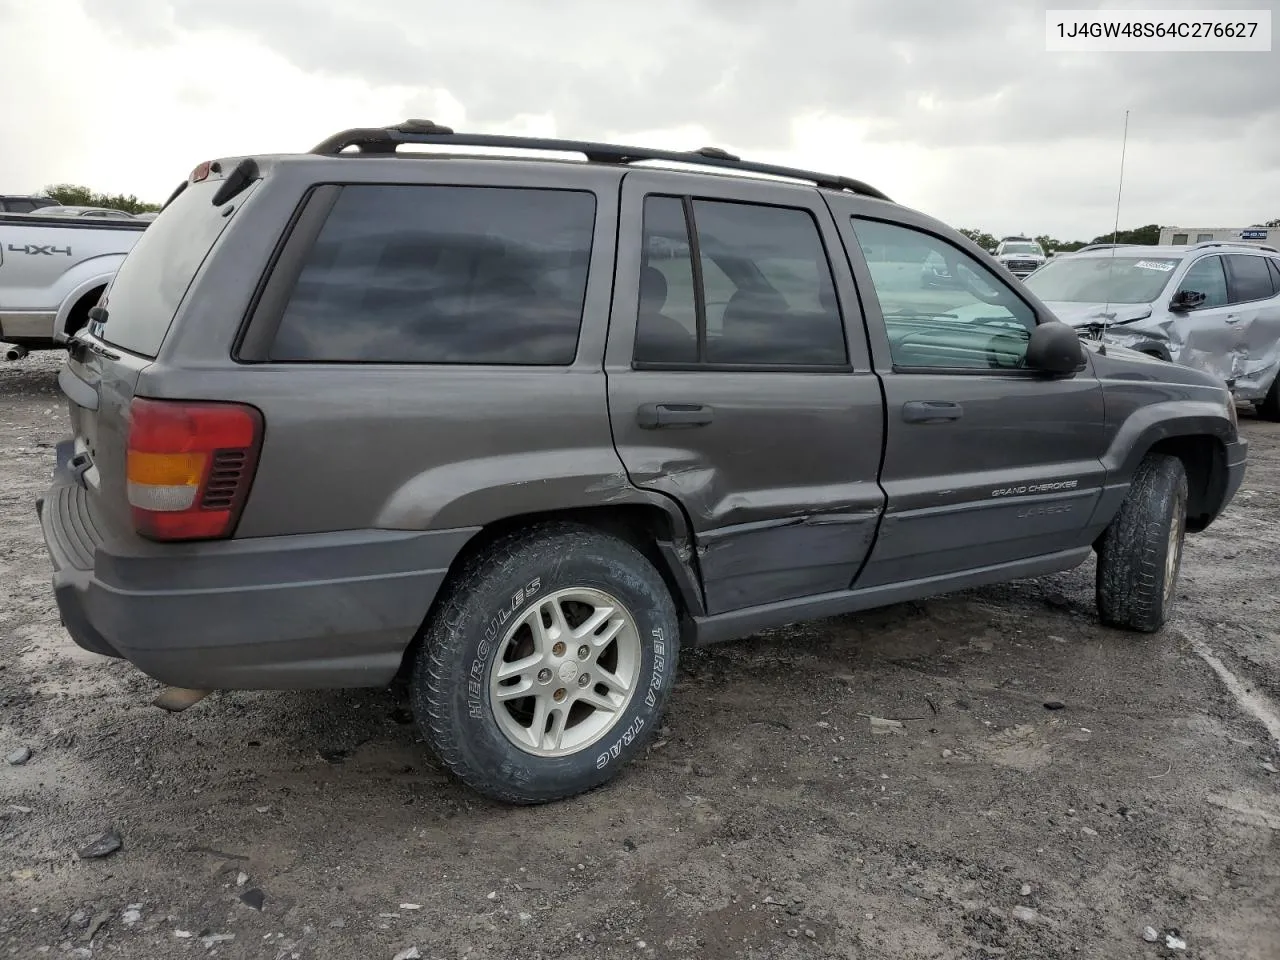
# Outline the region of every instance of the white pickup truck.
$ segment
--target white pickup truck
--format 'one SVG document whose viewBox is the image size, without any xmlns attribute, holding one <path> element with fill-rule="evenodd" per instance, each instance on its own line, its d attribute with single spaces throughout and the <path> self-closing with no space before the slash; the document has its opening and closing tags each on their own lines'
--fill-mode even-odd
<svg viewBox="0 0 1280 960">
<path fill-rule="evenodd" d="M 0 334 L 6 360 L 21 359 L 28 351 L 61 347 L 87 320 L 88 312 L 97 302 L 119 266 L 150 222 L 141 220 L 43 216 L 38 212 L 29 214 L 0 214 Z"/>
</svg>

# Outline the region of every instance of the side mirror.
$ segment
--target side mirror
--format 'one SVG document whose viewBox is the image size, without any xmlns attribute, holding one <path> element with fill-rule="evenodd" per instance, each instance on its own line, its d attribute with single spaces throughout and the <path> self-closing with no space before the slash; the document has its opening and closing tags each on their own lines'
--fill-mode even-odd
<svg viewBox="0 0 1280 960">
<path fill-rule="evenodd" d="M 1080 338 L 1075 329 L 1057 320 L 1041 322 L 1031 335 L 1026 354 L 1026 363 L 1029 368 L 1056 376 L 1065 376 L 1077 372 L 1084 365 L 1084 353 Z"/>
<path fill-rule="evenodd" d="M 1175 294 L 1170 303 L 1170 310 L 1181 312 L 1189 311 L 1203 304 L 1208 297 L 1205 293 L 1192 290 L 1180 290 Z"/>
</svg>

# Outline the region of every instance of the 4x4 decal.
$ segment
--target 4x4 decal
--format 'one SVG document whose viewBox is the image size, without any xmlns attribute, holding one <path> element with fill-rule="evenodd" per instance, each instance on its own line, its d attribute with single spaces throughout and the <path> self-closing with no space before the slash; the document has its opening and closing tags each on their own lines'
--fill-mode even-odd
<svg viewBox="0 0 1280 960">
<path fill-rule="evenodd" d="M 69 246 L 65 247 L 59 247 L 55 245 L 39 245 L 31 244 L 23 245 L 9 244 L 7 248 L 9 252 L 30 255 L 61 255 L 72 256 L 72 250 Z"/>
</svg>

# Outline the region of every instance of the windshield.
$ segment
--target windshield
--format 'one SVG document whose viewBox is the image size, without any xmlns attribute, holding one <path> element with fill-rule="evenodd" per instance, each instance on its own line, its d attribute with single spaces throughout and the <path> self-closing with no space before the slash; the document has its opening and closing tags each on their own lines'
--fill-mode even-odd
<svg viewBox="0 0 1280 960">
<path fill-rule="evenodd" d="M 1168 282 L 1178 263 L 1178 258 L 1098 257 L 1072 257 L 1051 260 L 1024 281 L 1027 287 L 1043 301 L 1054 302 L 1138 304 L 1154 301 Z"/>
<path fill-rule="evenodd" d="M 1001 253 L 1006 254 L 1018 254 L 1043 255 L 1041 249 L 1038 244 L 1029 242 L 1004 243 L 1001 248 Z"/>
</svg>

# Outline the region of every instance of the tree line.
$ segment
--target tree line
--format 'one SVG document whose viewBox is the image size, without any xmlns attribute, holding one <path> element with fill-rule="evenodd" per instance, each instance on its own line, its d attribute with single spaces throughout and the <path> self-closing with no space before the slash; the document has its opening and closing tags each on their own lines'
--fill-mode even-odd
<svg viewBox="0 0 1280 960">
<path fill-rule="evenodd" d="M 159 211 L 160 205 L 141 201 L 134 195 L 100 193 L 84 186 L 69 184 L 56 184 L 44 188 L 41 194 L 67 206 L 88 206 L 120 210 L 132 214 Z"/>
<path fill-rule="evenodd" d="M 1091 240 L 1061 241 L 1047 235 L 1038 235 L 1032 238 L 1047 252 L 1073 252 L 1088 244 L 1105 243 L 1119 243 L 1143 245 L 1158 245 L 1161 228 L 1158 224 L 1150 224 L 1141 227 L 1109 233 L 1096 237 Z M 970 228 L 963 228 L 958 231 L 985 249 L 991 249 L 998 245 L 1000 239 L 987 232 Z M 1272 219 L 1258 225 L 1270 228 L 1280 227 L 1280 219 Z"/>
<path fill-rule="evenodd" d="M 1047 235 L 1038 235 L 1032 238 L 1047 252 L 1073 252 L 1089 244 L 1098 243 L 1121 243 L 1145 245 L 1158 245 L 1161 227 L 1157 224 L 1151 224 L 1136 228 L 1110 232 L 1089 240 L 1062 241 Z M 963 228 L 958 231 L 985 249 L 991 249 L 998 245 L 1000 239 L 987 232 L 970 228 Z"/>
</svg>

